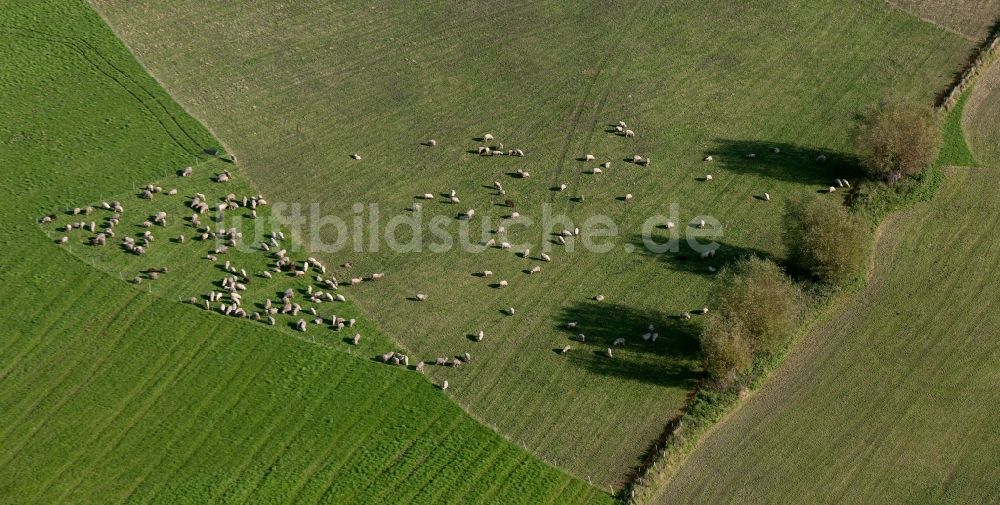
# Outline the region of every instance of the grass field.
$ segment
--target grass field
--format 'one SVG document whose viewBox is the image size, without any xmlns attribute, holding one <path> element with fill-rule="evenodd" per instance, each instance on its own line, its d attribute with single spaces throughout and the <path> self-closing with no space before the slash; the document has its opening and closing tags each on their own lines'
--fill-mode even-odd
<svg viewBox="0 0 1000 505">
<path fill-rule="evenodd" d="M 978 80 L 967 101 L 962 123 L 974 155 L 979 162 L 991 166 L 1000 166 L 1000 128 L 996 127 L 1000 119 L 1000 64 L 994 63 Z"/>
<path fill-rule="evenodd" d="M 873 280 L 859 297 L 830 312 L 799 345 L 770 381 L 701 443 L 669 486 L 659 503 L 993 503 L 1000 501 L 995 471 L 1000 465 L 1000 426 L 994 414 L 1000 398 L 995 384 L 1000 377 L 1000 352 L 995 337 L 1000 331 L 1000 318 L 995 312 L 1000 254 L 996 241 L 998 208 L 991 192 L 1000 186 L 993 170 L 956 168 L 947 170 L 945 183 L 935 201 L 920 204 L 886 223 L 876 251 Z"/>
<path fill-rule="evenodd" d="M 930 22 L 935 23 L 978 42 L 985 38 L 991 26 L 1000 19 L 1000 0 L 888 0 L 889 2 Z"/>
<path fill-rule="evenodd" d="M 384 219 L 411 206 L 416 195 L 457 190 L 463 204 L 425 203 L 425 214 L 451 216 L 472 206 L 481 220 L 510 212 L 496 204 L 510 198 L 521 214 L 539 219 L 543 202 L 577 222 L 598 213 L 612 217 L 621 231 L 608 254 L 555 250 L 539 276 L 522 273 L 538 263 L 502 251 L 395 254 L 390 251 L 321 255 L 333 265 L 348 261 L 365 271 L 386 270 L 387 282 L 362 286 L 353 297 L 358 306 L 395 340 L 421 358 L 472 352 L 473 366 L 434 372 L 434 380 L 449 379 L 455 399 L 477 418 L 547 460 L 602 485 L 619 481 L 675 414 L 699 374 L 695 325 L 680 324 L 669 316 L 703 305 L 711 277 L 707 268 L 743 254 L 782 255 L 778 237 L 781 203 L 788 195 L 817 191 L 835 178 L 856 176 L 845 155 L 852 113 L 887 94 L 930 101 L 962 63 L 972 43 L 878 2 L 732 2 L 718 1 L 585 3 L 543 2 L 498 4 L 321 2 L 235 4 L 176 0 L 154 4 L 95 0 L 98 9 L 159 80 L 236 153 L 256 186 L 277 201 L 319 203 L 323 213 L 350 216 L 353 203 L 378 203 Z M 685 260 L 690 251 L 660 255 L 629 253 L 647 216 L 668 213 L 671 202 L 679 205 L 677 221 L 682 224 L 699 215 L 713 215 L 724 225 L 723 248 L 713 263 Z M 509 146 L 524 148 L 526 158 L 483 158 L 469 152 L 488 130 Z M 511 229 L 509 237 L 538 251 L 550 237 L 538 227 Z M 564 357 L 552 352 L 568 343 L 567 321 L 578 321 L 589 342 Z M 614 165 L 599 177 L 586 173 L 593 165 L 575 160 L 589 151 Z M 495 289 L 472 273 L 488 268 L 511 283 L 508 289 Z M 622 139 L 605 130 L 621 118 L 637 129 L 635 139 Z M 610 361 L 599 354 L 618 336 L 630 340 Z M 655 345 L 638 339 L 651 322 L 663 336 Z M 653 159 L 649 169 L 622 162 L 636 153 Z M 499 198 L 486 189 L 495 179 L 504 182 L 508 196 Z M 519 181 L 506 175 L 518 168 L 529 170 L 533 178 Z M 425 304 L 407 301 L 418 290 L 431 296 Z M 488 336 L 474 343 L 467 336 L 482 328 Z M 770 204 L 753 197 L 766 191 L 775 198 Z M 440 142 L 433 150 L 419 144 L 430 137 Z M 812 162 L 820 152 L 831 156 L 825 165 Z M 512 305 L 519 311 L 511 318 L 500 311 Z M 570 185 L 565 193 L 550 190 L 561 182 Z M 709 153 L 719 160 L 709 165 L 700 160 Z M 608 298 L 600 304 L 588 300 L 598 293 Z M 627 193 L 636 195 L 628 205 L 618 199 Z M 697 180 L 713 172 L 712 184 Z"/>
<path fill-rule="evenodd" d="M 152 80 L 84 2 L 0 2 L 0 110 L 0 237 L 5 251 L 0 263 L 3 327 L 0 333 L 0 503 L 280 503 L 284 502 L 363 503 L 427 502 L 552 503 L 611 502 L 610 496 L 544 464 L 477 423 L 417 373 L 387 366 L 293 336 L 291 332 L 209 313 L 174 301 L 172 291 L 203 290 L 217 274 L 162 236 L 144 261 L 73 241 L 60 247 L 35 222 L 43 214 L 121 197 L 130 233 L 143 204 L 136 199 L 133 183 L 174 182 L 176 169 L 194 163 L 207 172 L 221 164 L 202 160 L 201 149 L 217 142 Z M 135 288 L 100 270 L 144 268 L 148 262 L 172 267 L 160 287 L 149 281 Z M 363 354 L 387 342 L 367 328 Z"/>
</svg>

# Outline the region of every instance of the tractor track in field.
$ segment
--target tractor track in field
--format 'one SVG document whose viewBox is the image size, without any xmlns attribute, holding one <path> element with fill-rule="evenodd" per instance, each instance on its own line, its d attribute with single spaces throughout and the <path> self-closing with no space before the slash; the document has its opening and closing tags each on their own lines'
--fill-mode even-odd
<svg viewBox="0 0 1000 505">
<path fill-rule="evenodd" d="M 12 35 L 18 35 L 64 46 L 74 52 L 90 65 L 94 70 L 111 80 L 121 89 L 127 93 L 148 112 L 177 146 L 196 157 L 203 157 L 202 147 L 153 92 L 150 91 L 107 58 L 98 49 L 88 42 L 80 38 L 72 37 L 64 37 L 54 34 L 38 30 L 9 25 L 0 25 L 0 32 L 5 32 Z M 173 131 L 146 100 L 152 100 L 168 118 L 170 122 L 182 135 L 178 135 Z M 145 100 L 137 91 L 129 88 L 124 81 L 128 81 L 140 90 L 146 96 Z M 191 145 L 186 145 L 184 140 L 189 141 Z M 110 68 L 103 68 L 102 64 Z"/>
</svg>

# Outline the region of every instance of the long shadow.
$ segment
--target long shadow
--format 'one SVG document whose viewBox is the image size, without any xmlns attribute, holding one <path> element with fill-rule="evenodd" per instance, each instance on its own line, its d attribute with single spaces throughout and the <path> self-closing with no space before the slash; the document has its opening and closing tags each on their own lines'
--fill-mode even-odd
<svg viewBox="0 0 1000 505">
<path fill-rule="evenodd" d="M 590 301 L 577 303 L 562 310 L 559 329 L 567 338 L 566 343 L 573 347 L 565 356 L 571 363 L 596 374 L 612 376 L 659 385 L 686 389 L 692 388 L 702 376 L 698 338 L 700 329 L 697 323 L 682 321 L 663 312 L 638 309 L 620 304 Z M 649 333 L 650 324 L 658 335 L 656 341 L 643 339 L 643 334 Z M 613 342 L 619 338 L 625 338 L 625 345 L 613 346 Z M 585 335 L 585 342 L 574 341 L 579 333 Z M 606 357 L 605 349 L 612 347 L 613 357 Z M 576 328 L 567 328 L 568 322 L 576 322 Z M 552 351 L 560 352 L 561 348 Z"/>
<path fill-rule="evenodd" d="M 836 178 L 845 178 L 856 181 L 863 173 L 858 159 L 852 154 L 786 143 L 750 140 L 714 139 L 715 146 L 704 152 L 704 156 L 713 156 L 714 162 L 706 163 L 706 167 L 710 172 L 713 167 L 721 167 L 726 170 L 737 173 L 754 173 L 781 180 L 805 184 L 829 186 Z"/>
<path fill-rule="evenodd" d="M 683 229 L 679 235 L 676 245 L 663 252 L 651 250 L 645 245 L 642 234 L 633 235 L 629 240 L 629 244 L 634 246 L 634 253 L 662 262 L 668 267 L 674 270 L 679 271 L 705 275 L 713 275 L 727 265 L 735 261 L 754 255 L 775 260 L 770 254 L 755 248 L 733 245 L 717 238 L 712 240 L 720 245 L 710 257 L 702 258 L 702 252 L 694 250 L 684 238 Z M 667 242 L 671 239 L 669 230 L 663 229 L 653 233 L 650 237 L 656 244 L 662 244 Z"/>
</svg>

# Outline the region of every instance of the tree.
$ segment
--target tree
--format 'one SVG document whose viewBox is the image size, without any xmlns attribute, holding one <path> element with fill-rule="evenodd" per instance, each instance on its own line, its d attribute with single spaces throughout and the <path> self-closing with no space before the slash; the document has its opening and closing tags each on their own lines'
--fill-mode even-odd
<svg viewBox="0 0 1000 505">
<path fill-rule="evenodd" d="M 724 388 L 732 384 L 738 372 L 748 367 L 752 358 L 745 327 L 740 321 L 727 318 L 720 315 L 713 315 L 709 320 L 701 338 L 701 347 L 706 369 L 717 384 Z"/>
<path fill-rule="evenodd" d="M 713 285 L 711 296 L 711 304 L 722 317 L 740 322 L 746 331 L 747 345 L 752 353 L 770 353 L 778 350 L 788 343 L 798 323 L 803 307 L 803 297 L 800 289 L 773 261 L 752 256 L 727 266 L 721 271 Z"/>
<path fill-rule="evenodd" d="M 854 134 L 854 141 L 857 153 L 865 169 L 872 178 L 894 183 L 905 175 L 916 175 L 934 162 L 938 155 L 942 143 L 940 130 L 936 116 L 930 109 L 899 102 L 885 102 L 868 109 L 860 115 Z"/>
<path fill-rule="evenodd" d="M 849 212 L 843 205 L 832 199 L 813 196 L 805 196 L 788 200 L 785 209 L 783 238 L 788 251 L 790 264 L 828 284 L 841 284 L 858 275 L 863 267 L 868 255 L 869 230 L 866 224 L 857 216 Z"/>
</svg>

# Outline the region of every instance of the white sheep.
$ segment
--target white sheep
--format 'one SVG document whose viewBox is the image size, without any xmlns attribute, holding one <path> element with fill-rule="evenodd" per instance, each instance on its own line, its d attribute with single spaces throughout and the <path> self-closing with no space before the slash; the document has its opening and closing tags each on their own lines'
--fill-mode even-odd
<svg viewBox="0 0 1000 505">
<path fill-rule="evenodd" d="M 604 173 L 602 172 L 604 171 L 600 168 L 596 168 L 596 167 L 592 169 L 592 174 L 596 174 L 595 175 Z"/>
<path fill-rule="evenodd" d="M 704 161 L 709 162 L 713 161 L 714 160 L 713 156 L 709 155 L 704 158 Z"/>
<path fill-rule="evenodd" d="M 565 354 L 569 352 L 571 350 L 571 346 L 570 345 L 566 345 L 561 349 L 560 354 Z"/>
<path fill-rule="evenodd" d="M 489 270 L 484 270 L 481 274 L 482 277 L 489 277 L 493 276 L 493 272 Z"/>
<path fill-rule="evenodd" d="M 484 133 L 483 140 L 485 142 L 491 142 L 494 140 L 494 136 L 490 133 L 486 133 L 485 135 Z"/>
<path fill-rule="evenodd" d="M 625 345 L 626 343 L 626 339 L 624 338 L 619 337 L 614 340 L 613 345 L 614 346 L 618 346 Z"/>
<path fill-rule="evenodd" d="M 627 193 L 624 197 L 624 200 L 627 202 L 631 201 L 633 199 L 633 195 L 631 193 Z"/>
<path fill-rule="evenodd" d="M 769 193 L 765 192 L 763 195 L 764 202 L 765 201 L 770 201 L 771 199 Z"/>
<path fill-rule="evenodd" d="M 416 300 L 419 301 L 426 301 L 428 297 L 429 296 L 423 293 L 417 293 L 415 296 Z"/>
<path fill-rule="evenodd" d="M 635 133 L 634 131 L 630 129 L 626 129 L 624 132 L 624 136 L 627 138 L 635 137 Z"/>
<path fill-rule="evenodd" d="M 428 200 L 434 199 L 436 197 L 431 193 L 425 193 L 422 197 L 423 199 Z"/>
<path fill-rule="evenodd" d="M 551 257 L 547 254 L 546 253 L 542 253 L 541 255 L 540 253 L 540 258 L 542 261 L 549 262 L 551 261 Z"/>
<path fill-rule="evenodd" d="M 600 294 L 593 297 L 593 300 L 599 302 L 603 301 L 605 298 L 605 296 Z"/>
<path fill-rule="evenodd" d="M 515 313 L 515 309 L 514 307 L 510 307 L 506 309 L 505 308 L 505 313 L 510 316 L 513 316 Z"/>
<path fill-rule="evenodd" d="M 530 254 L 530 250 L 528 247 L 521 252 L 521 256 L 524 258 L 529 258 Z"/>
<path fill-rule="evenodd" d="M 500 247 L 502 249 L 506 250 L 511 249 L 512 245 L 508 242 L 501 242 Z"/>
<path fill-rule="evenodd" d="M 714 180 L 713 179 L 713 177 L 711 174 L 707 174 L 704 178 L 705 182 Z"/>
<path fill-rule="evenodd" d="M 500 288 L 504 288 L 508 287 L 508 281 L 504 280 L 500 280 L 498 284 L 498 285 Z"/>
<path fill-rule="evenodd" d="M 836 190 L 837 189 L 833 186 L 829 186 L 827 190 L 828 193 L 834 193 Z"/>
<path fill-rule="evenodd" d="M 563 183 L 559 185 L 559 191 L 565 191 L 567 188 L 568 187 L 567 184 Z"/>
<path fill-rule="evenodd" d="M 606 357 L 610 358 L 614 358 L 613 357 L 612 349 L 610 347 L 606 349 L 605 353 Z"/>
<path fill-rule="evenodd" d="M 593 161 L 596 159 L 594 155 L 590 154 L 586 154 L 584 157 L 584 161 Z"/>
<path fill-rule="evenodd" d="M 483 330 L 479 330 L 477 334 L 476 332 L 475 339 L 478 342 L 483 340 L 484 336 L 484 332 Z"/>
<path fill-rule="evenodd" d="M 541 273 L 541 267 L 539 266 L 534 266 L 529 272 L 531 274 Z"/>
<path fill-rule="evenodd" d="M 362 159 L 361 155 L 357 153 L 353 153 L 351 156 L 352 159 L 356 160 L 360 160 Z"/>
<path fill-rule="evenodd" d="M 434 147 L 438 144 L 437 143 L 435 139 L 430 139 L 427 141 L 427 145 L 430 147 Z"/>
</svg>

